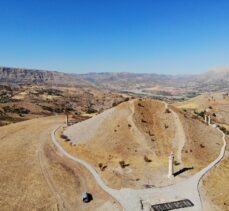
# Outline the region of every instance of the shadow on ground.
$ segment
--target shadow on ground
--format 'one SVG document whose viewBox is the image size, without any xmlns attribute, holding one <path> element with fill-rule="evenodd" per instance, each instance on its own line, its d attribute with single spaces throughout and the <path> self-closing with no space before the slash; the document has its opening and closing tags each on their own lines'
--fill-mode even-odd
<svg viewBox="0 0 229 211">
<path fill-rule="evenodd" d="M 185 167 L 183 168 L 178 171 L 174 173 L 174 177 L 175 177 L 187 171 L 194 169 L 194 167 Z"/>
</svg>

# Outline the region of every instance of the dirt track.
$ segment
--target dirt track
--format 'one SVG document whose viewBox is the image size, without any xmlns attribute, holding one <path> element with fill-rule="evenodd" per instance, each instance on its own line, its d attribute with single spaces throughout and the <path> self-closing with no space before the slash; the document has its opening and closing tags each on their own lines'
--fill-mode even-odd
<svg viewBox="0 0 229 211">
<path fill-rule="evenodd" d="M 182 150 L 184 146 L 186 141 L 186 137 L 185 134 L 184 129 L 180 120 L 178 114 L 171 109 L 172 114 L 173 114 L 175 126 L 176 126 L 176 130 L 175 137 L 173 141 L 173 143 L 175 147 L 176 149 L 177 147 L 176 154 L 177 159 L 182 165 Z M 166 106 L 167 108 L 167 103 Z"/>
<path fill-rule="evenodd" d="M 113 210 L 119 210 L 119 205 L 108 195 L 98 187 L 90 174 L 81 166 L 72 162 L 65 158 L 59 156 L 55 151 L 51 144 L 50 132 L 59 124 L 63 122 L 64 117 L 49 117 L 45 118 L 36 119 L 6 126 L 0 128 L 0 148 L 1 152 L 0 157 L 0 179 L 0 204 L 1 210 L 89 210 L 106 210 L 108 207 Z M 87 191 L 92 193 L 94 197 L 93 201 L 87 205 L 82 202 L 80 196 L 83 191 Z"/>
</svg>

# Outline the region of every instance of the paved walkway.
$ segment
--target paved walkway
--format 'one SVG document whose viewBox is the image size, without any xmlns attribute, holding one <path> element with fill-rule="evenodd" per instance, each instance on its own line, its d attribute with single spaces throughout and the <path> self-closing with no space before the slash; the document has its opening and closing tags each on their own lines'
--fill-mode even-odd
<svg viewBox="0 0 229 211">
<path fill-rule="evenodd" d="M 97 182 L 103 190 L 112 196 L 122 205 L 123 209 L 127 211 L 131 211 L 150 210 L 150 205 L 159 203 L 170 202 L 179 200 L 184 199 L 189 199 L 194 205 L 194 207 L 184 208 L 178 210 L 197 211 L 202 211 L 202 205 L 200 195 L 198 188 L 199 183 L 201 178 L 214 166 L 221 161 L 224 156 L 226 146 L 225 135 L 218 127 L 217 129 L 222 135 L 223 145 L 220 153 L 217 159 L 211 163 L 206 167 L 199 172 L 194 175 L 186 180 L 176 184 L 169 186 L 160 188 L 138 189 L 140 190 L 125 188 L 119 190 L 113 189 L 107 186 L 104 182 L 100 176 L 96 171 L 89 163 L 69 154 L 62 147 L 57 141 L 55 137 L 55 132 L 60 126 L 51 133 L 53 143 L 59 152 L 65 156 L 79 163 L 89 170 L 94 177 Z"/>
</svg>

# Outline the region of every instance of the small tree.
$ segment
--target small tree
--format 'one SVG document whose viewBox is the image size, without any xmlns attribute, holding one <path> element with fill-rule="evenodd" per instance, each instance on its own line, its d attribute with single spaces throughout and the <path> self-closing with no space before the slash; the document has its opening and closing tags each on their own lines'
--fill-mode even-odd
<svg viewBox="0 0 229 211">
<path fill-rule="evenodd" d="M 144 161 L 147 162 L 151 162 L 153 161 L 146 156 L 144 156 Z"/>
<path fill-rule="evenodd" d="M 121 167 L 122 168 L 126 168 L 124 167 L 129 166 L 129 164 L 126 164 L 124 160 L 120 161 L 119 162 L 119 163 Z"/>
<path fill-rule="evenodd" d="M 165 113 L 171 113 L 171 111 L 167 108 L 165 111 Z"/>
</svg>

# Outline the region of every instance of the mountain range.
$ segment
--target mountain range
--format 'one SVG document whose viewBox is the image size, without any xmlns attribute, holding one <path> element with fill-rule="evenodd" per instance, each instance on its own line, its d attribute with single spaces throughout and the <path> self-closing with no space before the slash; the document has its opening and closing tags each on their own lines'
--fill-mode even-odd
<svg viewBox="0 0 229 211">
<path fill-rule="evenodd" d="M 0 84 L 10 84 L 14 85 L 23 84 L 52 84 L 64 86 L 95 86 L 97 87 L 121 91 L 132 90 L 139 90 L 152 93 L 160 93 L 167 92 L 171 94 L 176 94 L 194 92 L 200 93 L 210 91 L 229 91 L 229 68 L 226 67 L 212 70 L 203 74 L 195 75 L 171 75 L 148 73 L 124 73 L 126 72 L 114 73 L 107 72 L 101 73 L 73 74 L 64 73 L 55 71 L 47 71 L 32 69 L 28 69 L 4 67 L 0 67 Z"/>
</svg>

